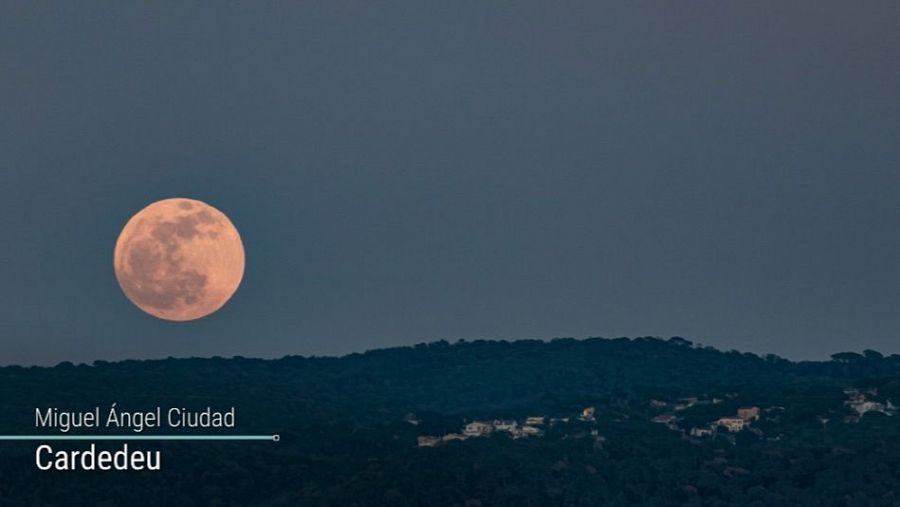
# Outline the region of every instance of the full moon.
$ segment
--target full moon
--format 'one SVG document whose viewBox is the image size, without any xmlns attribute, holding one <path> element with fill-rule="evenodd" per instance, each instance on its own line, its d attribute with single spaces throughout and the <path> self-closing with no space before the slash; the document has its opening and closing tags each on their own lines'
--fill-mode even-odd
<svg viewBox="0 0 900 507">
<path fill-rule="evenodd" d="M 145 312 L 161 319 L 173 321 L 187 321 L 202 318 L 219 310 L 233 295 L 242 280 L 245 263 L 245 254 L 239 233 L 230 220 L 219 210 L 201 201 L 184 198 L 172 198 L 153 203 L 141 210 L 128 221 L 117 239 L 114 255 L 114 269 L 119 284 L 128 299 Z"/>
</svg>

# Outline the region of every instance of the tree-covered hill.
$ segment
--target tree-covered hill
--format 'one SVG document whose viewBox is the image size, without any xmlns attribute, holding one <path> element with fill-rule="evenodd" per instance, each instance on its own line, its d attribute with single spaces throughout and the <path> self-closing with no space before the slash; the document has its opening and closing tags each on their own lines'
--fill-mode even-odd
<svg viewBox="0 0 900 507">
<path fill-rule="evenodd" d="M 35 444 L 0 444 L 0 506 L 37 505 L 272 505 L 789 505 L 891 505 L 900 498 L 900 418 L 876 411 L 858 418 L 846 403 L 845 389 L 866 390 L 872 403 L 900 402 L 900 356 L 885 356 L 873 351 L 834 354 L 832 361 L 802 362 L 696 346 L 682 338 L 595 339 L 586 340 L 441 342 L 378 350 L 336 358 L 290 356 L 276 360 L 225 358 L 103 362 L 86 365 L 61 364 L 54 367 L 0 367 L 0 430 L 7 434 L 34 433 L 34 409 L 52 407 L 77 411 L 95 407 L 146 410 L 156 406 L 224 409 L 235 406 L 238 433 L 279 433 L 281 443 L 172 443 L 142 446 L 163 449 L 165 466 L 162 472 L 38 472 L 33 466 Z M 417 436 L 453 433 L 469 420 L 518 419 L 536 415 L 567 422 L 541 429 L 541 437 L 513 439 L 501 434 L 425 448 L 417 447 Z M 691 439 L 689 430 L 733 413 L 740 406 L 758 406 L 766 411 L 750 431 Z M 650 421 L 683 399 L 716 399 L 677 411 L 678 426 L 668 428 Z M 576 416 L 587 406 L 597 407 L 597 420 L 578 421 Z"/>
</svg>

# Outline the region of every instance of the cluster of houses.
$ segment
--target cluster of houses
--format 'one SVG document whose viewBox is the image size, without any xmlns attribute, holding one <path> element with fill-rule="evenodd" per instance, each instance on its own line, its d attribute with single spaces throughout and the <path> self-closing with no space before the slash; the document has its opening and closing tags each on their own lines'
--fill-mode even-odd
<svg viewBox="0 0 900 507">
<path fill-rule="evenodd" d="M 689 434 L 695 437 L 705 437 L 712 436 L 718 432 L 720 428 L 724 428 L 731 433 L 736 433 L 748 428 L 752 422 L 757 421 L 760 416 L 760 408 L 756 406 L 739 407 L 734 416 L 730 416 L 722 417 L 710 423 L 705 427 L 692 427 Z"/>
<path fill-rule="evenodd" d="M 483 420 L 474 420 L 466 423 L 461 433 L 451 433 L 440 436 L 433 436 L 427 435 L 418 437 L 418 447 L 432 447 L 449 442 L 489 436 L 495 432 L 506 432 L 514 439 L 542 436 L 547 425 L 570 422 L 570 418 L 566 417 L 556 418 L 548 418 L 544 416 L 529 416 L 521 422 L 513 419 L 507 420 L 498 419 L 489 421 Z M 595 407 L 586 407 L 577 418 L 583 421 L 594 421 Z"/>
<path fill-rule="evenodd" d="M 762 435 L 761 431 L 752 425 L 761 417 L 761 409 L 757 406 L 742 406 L 732 415 L 721 417 L 702 426 L 693 427 L 686 431 L 679 427 L 679 412 L 700 405 L 713 405 L 723 403 L 723 398 L 689 397 L 670 402 L 650 399 L 650 406 L 655 409 L 666 411 L 650 419 L 652 422 L 665 425 L 668 429 L 697 438 L 713 437 L 719 434 L 732 434 L 747 430 Z M 521 420 L 508 419 L 485 420 L 474 420 L 466 423 L 461 432 L 435 436 L 426 435 L 418 437 L 418 447 L 432 447 L 449 442 L 489 436 L 496 432 L 506 432 L 514 439 L 543 436 L 546 427 L 571 421 L 569 417 L 553 418 L 542 416 L 531 416 Z M 862 390 L 848 387 L 844 392 L 848 399 L 843 403 L 855 413 L 845 417 L 845 422 L 857 422 L 866 413 L 875 412 L 892 415 L 900 409 L 888 400 L 884 403 L 869 399 L 867 396 L 877 396 L 877 390 L 873 389 Z M 581 421 L 595 422 L 595 407 L 591 406 L 583 409 L 577 419 Z M 783 411 L 784 407 L 771 407 L 764 410 L 769 416 L 777 418 L 776 411 Z M 408 418 L 407 422 L 418 424 L 417 420 Z M 727 394 L 725 398 L 734 398 L 737 394 Z M 599 438 L 595 429 L 592 434 Z M 820 418 L 826 424 L 828 419 Z"/>
<path fill-rule="evenodd" d="M 711 437 L 717 434 L 722 429 L 729 433 L 737 433 L 749 428 L 752 422 L 757 421 L 760 416 L 760 408 L 756 406 L 739 407 L 735 415 L 717 418 L 706 426 L 692 427 L 687 434 L 693 437 Z M 723 399 L 715 398 L 703 400 L 696 398 L 687 398 L 671 405 L 673 411 L 658 415 L 650 420 L 655 423 L 664 424 L 669 430 L 684 432 L 678 425 L 679 417 L 674 411 L 683 410 L 701 404 L 716 404 L 721 403 Z M 670 405 L 656 400 L 651 400 L 651 406 L 656 408 L 669 407 Z"/>
<path fill-rule="evenodd" d="M 650 401 L 650 406 L 659 409 L 669 409 L 673 411 L 681 411 L 695 406 L 706 405 L 713 405 L 722 403 L 725 399 L 721 398 L 710 398 L 706 397 L 702 398 L 698 397 L 687 397 L 685 398 L 680 398 L 674 402 L 669 402 L 652 399 Z M 734 393 L 726 396 L 731 397 L 735 397 Z"/>
<path fill-rule="evenodd" d="M 671 430 L 686 433 L 693 437 L 711 437 L 723 431 L 727 433 L 737 433 L 747 429 L 758 434 L 763 434 L 756 428 L 752 427 L 752 423 L 760 418 L 760 408 L 755 406 L 740 407 L 734 415 L 719 418 L 704 426 L 694 427 L 686 432 L 678 426 L 680 418 L 676 412 L 698 405 L 718 404 L 725 400 L 718 398 L 708 398 L 702 399 L 694 397 L 680 399 L 672 403 L 656 400 L 650 400 L 650 407 L 658 409 L 666 409 L 667 411 L 653 418 L 653 422 L 663 424 Z M 890 416 L 900 411 L 900 407 L 896 406 L 889 399 L 885 402 L 875 401 L 869 397 L 876 397 L 878 393 L 876 388 L 864 389 L 848 388 L 843 390 L 847 398 L 843 404 L 854 412 L 844 417 L 844 422 L 856 423 L 867 413 L 880 413 Z M 775 407 L 766 408 L 765 413 L 783 411 L 784 407 Z M 828 423 L 829 419 L 825 417 L 819 417 L 820 421 L 824 424 Z"/>
<path fill-rule="evenodd" d="M 856 413 L 845 417 L 845 422 L 858 422 L 861 417 L 867 413 L 872 412 L 882 413 L 889 416 L 894 414 L 899 409 L 889 400 L 884 403 L 869 400 L 866 396 L 877 396 L 878 393 L 876 388 L 862 390 L 855 388 L 846 388 L 843 393 L 848 397 L 843 403 Z"/>
</svg>

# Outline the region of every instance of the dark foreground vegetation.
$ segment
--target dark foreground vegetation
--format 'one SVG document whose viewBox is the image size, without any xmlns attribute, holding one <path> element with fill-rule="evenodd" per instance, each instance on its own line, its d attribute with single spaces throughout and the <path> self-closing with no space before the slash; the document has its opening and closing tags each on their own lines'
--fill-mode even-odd
<svg viewBox="0 0 900 507">
<path fill-rule="evenodd" d="M 876 352 L 835 354 L 830 362 L 797 362 L 696 346 L 683 339 L 641 339 L 439 343 L 332 358 L 287 357 L 276 361 L 238 358 L 176 359 L 75 365 L 64 363 L 52 368 L 0 367 L 0 431 L 5 434 L 48 433 L 34 428 L 35 408 L 79 410 L 116 405 L 125 410 L 147 410 L 157 407 L 237 409 L 237 433 L 281 434 L 281 442 L 203 442 L 137 443 L 133 448 L 162 450 L 163 466 L 160 472 L 41 472 L 33 465 L 36 442 L 0 444 L 0 506 L 128 506 L 137 505 L 206 506 L 411 506 L 808 505 L 845 506 L 900 505 L 900 416 L 887 409 L 860 413 L 848 404 L 848 392 L 863 392 L 880 408 L 900 404 L 900 356 L 885 357 Z M 538 415 L 560 421 L 542 427 L 540 436 L 514 439 L 503 433 L 417 448 L 417 436 L 456 433 L 469 420 L 518 419 Z M 747 430 L 694 437 L 689 431 L 748 406 L 760 408 L 760 418 Z M 685 399 L 718 400 L 671 410 Z M 597 408 L 592 421 L 576 418 L 588 405 Z M 670 425 L 654 423 L 653 418 L 669 411 L 674 415 Z M 57 446 L 83 449 L 84 442 Z"/>
</svg>

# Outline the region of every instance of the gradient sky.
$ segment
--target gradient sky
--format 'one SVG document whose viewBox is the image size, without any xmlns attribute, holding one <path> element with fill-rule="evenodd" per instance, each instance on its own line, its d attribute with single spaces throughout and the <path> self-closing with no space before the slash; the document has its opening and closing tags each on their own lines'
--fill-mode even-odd
<svg viewBox="0 0 900 507">
<path fill-rule="evenodd" d="M 176 356 L 334 354 L 439 339 L 678 335 L 717 347 L 817 359 L 842 350 L 900 351 L 900 5 L 895 1 L 708 1 L 681 2 L 328 2 L 274 4 L 80 3 L 3 2 L 0 13 L 0 364 Z M 127 302 L 112 272 L 112 252 L 118 232 L 132 214 L 152 201 L 175 196 L 202 199 L 227 213 L 244 237 L 248 263 L 243 285 L 226 308 L 208 319 L 185 324 L 158 321 Z"/>
</svg>

